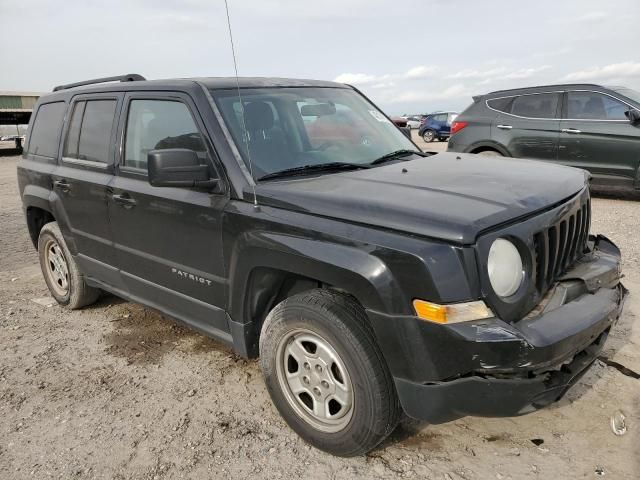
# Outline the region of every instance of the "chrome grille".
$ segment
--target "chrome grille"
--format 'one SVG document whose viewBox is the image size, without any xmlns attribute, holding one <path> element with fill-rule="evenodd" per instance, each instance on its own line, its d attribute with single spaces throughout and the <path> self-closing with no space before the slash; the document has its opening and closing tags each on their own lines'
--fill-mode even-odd
<svg viewBox="0 0 640 480">
<path fill-rule="evenodd" d="M 588 238 L 591 212 L 590 202 L 588 199 L 577 208 L 554 225 L 534 235 L 536 274 L 536 287 L 541 294 L 578 259 L 584 254 Z"/>
</svg>

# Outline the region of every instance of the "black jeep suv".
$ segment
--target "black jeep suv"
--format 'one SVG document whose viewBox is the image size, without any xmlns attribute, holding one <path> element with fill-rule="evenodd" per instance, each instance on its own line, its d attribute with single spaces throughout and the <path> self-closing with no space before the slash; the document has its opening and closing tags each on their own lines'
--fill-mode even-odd
<svg viewBox="0 0 640 480">
<path fill-rule="evenodd" d="M 414 418 L 440 423 L 465 415 L 501 416 L 525 414 L 559 399 L 593 362 L 622 310 L 625 291 L 620 282 L 620 252 L 606 237 L 589 235 L 591 213 L 586 172 L 572 168 L 452 153 L 422 154 L 380 110 L 351 86 L 321 81 L 245 78 L 213 78 L 149 81 L 135 74 L 57 87 L 37 104 L 17 174 L 28 226 L 48 288 L 59 304 L 78 309 L 96 300 L 102 290 L 154 308 L 226 344 L 245 357 L 259 357 L 268 389 L 278 410 L 294 430 L 316 447 L 338 455 L 356 455 L 374 448 L 395 428 L 402 410 Z"/>
<path fill-rule="evenodd" d="M 640 92 L 624 87 L 607 87 L 589 84 L 571 84 L 546 86 L 499 91 L 474 97 L 474 101 L 456 120 L 451 127 L 452 136 L 448 145 L 448 151 L 537 159 L 585 169 L 591 173 L 593 185 L 602 188 L 640 192 Z"/>
</svg>

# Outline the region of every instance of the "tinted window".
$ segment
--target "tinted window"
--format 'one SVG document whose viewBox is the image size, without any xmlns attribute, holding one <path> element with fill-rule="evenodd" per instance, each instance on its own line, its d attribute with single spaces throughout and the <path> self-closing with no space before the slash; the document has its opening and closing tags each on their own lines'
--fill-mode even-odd
<svg viewBox="0 0 640 480">
<path fill-rule="evenodd" d="M 127 123 L 124 164 L 126 166 L 147 170 L 147 153 L 154 150 L 178 148 L 190 149 L 199 152 L 205 152 L 204 143 L 196 125 L 186 105 L 177 101 L 151 100 L 133 100 L 130 104 Z"/>
<path fill-rule="evenodd" d="M 78 159 L 107 163 L 109 151 L 112 127 L 115 114 L 116 104 L 116 100 L 94 100 L 86 102 L 81 127 L 78 146 Z"/>
<path fill-rule="evenodd" d="M 514 98 L 511 110 L 512 114 L 524 117 L 535 118 L 556 118 L 557 114 L 557 109 L 560 95 L 555 93 L 543 94 L 523 95 Z"/>
<path fill-rule="evenodd" d="M 490 108 L 503 112 L 509 113 L 512 101 L 514 97 L 506 97 L 504 98 L 499 98 L 487 100 L 487 103 Z"/>
<path fill-rule="evenodd" d="M 627 105 L 609 96 L 593 92 L 568 92 L 567 118 L 574 119 L 592 119 L 615 120 L 626 120 L 625 111 L 630 110 Z"/>
<path fill-rule="evenodd" d="M 63 157 L 78 158 L 78 145 L 83 114 L 84 112 L 85 102 L 77 102 L 74 106 L 68 130 L 63 153 Z"/>
<path fill-rule="evenodd" d="M 29 148 L 29 153 L 54 158 L 57 156 L 59 135 L 63 120 L 66 106 L 64 102 L 58 102 L 41 105 L 38 110 L 30 133 Z"/>
</svg>

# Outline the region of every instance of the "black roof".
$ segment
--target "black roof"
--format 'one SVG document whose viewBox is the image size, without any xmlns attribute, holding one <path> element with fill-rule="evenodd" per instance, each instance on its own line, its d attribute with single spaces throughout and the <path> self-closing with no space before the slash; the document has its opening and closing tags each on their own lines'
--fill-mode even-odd
<svg viewBox="0 0 640 480">
<path fill-rule="evenodd" d="M 240 88 L 282 87 L 334 87 L 343 88 L 348 87 L 344 84 L 335 82 L 319 80 L 270 77 L 239 77 L 237 80 Z M 236 88 L 236 77 L 205 77 L 203 78 L 194 78 L 190 80 L 200 82 L 210 89 L 221 89 Z"/>
<path fill-rule="evenodd" d="M 126 74 L 128 75 L 110 77 L 81 81 L 55 87 L 53 91 L 61 91 L 73 89 L 89 89 L 127 90 L 133 87 L 153 88 L 164 87 L 174 87 L 178 85 L 193 85 L 194 82 L 198 82 L 211 89 L 248 88 L 279 87 L 331 87 L 346 88 L 346 84 L 320 80 L 283 78 L 273 77 L 203 77 L 148 80 L 138 74 Z"/>
<path fill-rule="evenodd" d="M 129 74 L 117 77 L 105 77 L 110 82 L 99 82 L 106 79 L 89 80 L 58 86 L 54 92 L 40 97 L 45 101 L 55 101 L 67 99 L 79 93 L 91 93 L 148 90 L 188 90 L 196 88 L 200 89 L 199 83 L 208 89 L 236 89 L 239 84 L 240 89 L 251 88 L 304 87 L 352 88 L 347 85 L 330 81 L 268 77 L 212 77 L 147 80 L 136 80 L 135 77 L 144 78 L 136 74 Z"/>
</svg>

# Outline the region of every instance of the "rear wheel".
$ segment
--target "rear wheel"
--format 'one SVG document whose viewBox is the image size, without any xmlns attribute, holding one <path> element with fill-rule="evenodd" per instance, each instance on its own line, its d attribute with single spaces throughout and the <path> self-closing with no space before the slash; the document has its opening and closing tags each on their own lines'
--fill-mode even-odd
<svg viewBox="0 0 640 480">
<path fill-rule="evenodd" d="M 260 360 L 268 390 L 275 405 L 289 426 L 305 440 L 317 448 L 339 456 L 351 456 L 366 453 L 377 445 L 393 431 L 398 422 L 400 409 L 393 381 L 369 326 L 363 309 L 353 298 L 340 293 L 318 289 L 291 297 L 274 308 L 265 320 L 260 337 Z"/>
<path fill-rule="evenodd" d="M 478 152 L 479 155 L 490 156 L 504 156 L 499 152 L 498 151 L 491 149 L 487 149 L 489 150 L 485 150 Z"/>
<path fill-rule="evenodd" d="M 43 226 L 40 232 L 38 240 L 38 255 L 43 276 L 51 294 L 58 303 L 73 309 L 77 309 L 95 302 L 99 298 L 100 290 L 87 285 L 67 247 L 66 243 L 56 222 L 50 222 Z"/>
<path fill-rule="evenodd" d="M 425 142 L 429 143 L 433 142 L 436 137 L 435 132 L 432 130 L 431 130 L 428 129 L 423 132 L 422 137 Z"/>
</svg>

